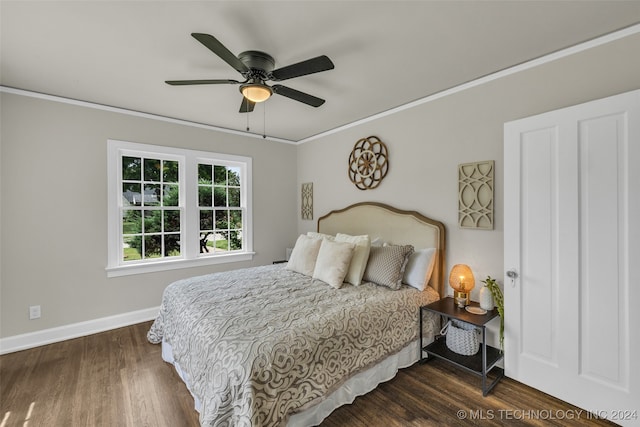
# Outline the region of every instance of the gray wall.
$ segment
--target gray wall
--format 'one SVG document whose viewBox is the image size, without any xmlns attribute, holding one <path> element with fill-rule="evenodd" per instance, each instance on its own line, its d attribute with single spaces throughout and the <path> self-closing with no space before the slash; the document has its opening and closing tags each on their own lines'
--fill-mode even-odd
<svg viewBox="0 0 640 427">
<path fill-rule="evenodd" d="M 296 230 L 291 227 L 296 217 L 296 146 L 84 107 L 5 93 L 1 93 L 1 102 L 1 255 L 1 304 L 0 337 L 6 337 L 158 306 L 165 286 L 176 279 L 220 270 L 266 264 L 284 257 L 286 248 L 295 242 Z M 112 278 L 107 279 L 105 269 L 107 258 L 107 139 L 113 139 L 249 156 L 253 158 L 254 247 L 256 254 L 253 261 Z M 42 305 L 42 318 L 29 321 L 29 305 Z"/>
<path fill-rule="evenodd" d="M 419 212 L 445 222 L 449 233 L 447 259 L 448 269 L 455 263 L 469 263 L 479 281 L 487 275 L 503 278 L 503 124 L 507 121 L 640 88 L 640 35 L 635 35 L 388 116 L 297 146 L 283 144 L 5 93 L 1 94 L 1 223 L 0 338 L 158 306 L 165 285 L 180 278 L 225 269 L 265 264 L 284 256 L 284 248 L 293 244 L 298 233 L 315 229 L 315 221 L 300 220 L 300 183 L 314 183 L 314 217 L 359 201 L 378 201 Z M 106 139 L 115 139 L 251 156 L 253 160 L 254 246 L 257 254 L 252 262 L 179 270 L 107 279 L 104 269 L 107 255 L 106 228 Z M 457 226 L 457 164 L 483 160 L 496 160 L 495 205 L 496 215 L 494 231 L 461 230 Z M 369 191 L 358 190 L 347 177 L 347 159 L 355 141 L 370 134 L 380 137 L 390 149 L 390 171 L 379 188 Z M 28 306 L 42 305 L 42 319 L 28 321 Z"/>
<path fill-rule="evenodd" d="M 482 280 L 489 275 L 502 281 L 504 269 L 503 262 L 503 123 L 512 120 L 640 88 L 640 35 L 635 35 L 486 83 L 425 104 L 374 120 L 301 145 L 298 152 L 298 183 L 313 182 L 315 216 L 361 201 L 378 201 L 404 209 L 415 210 L 445 223 L 448 232 L 447 271 L 456 263 L 470 264 L 476 278 L 475 299 Z M 491 231 L 460 229 L 457 224 L 457 164 L 495 159 L 495 229 Z M 349 155 L 357 140 L 373 134 L 385 142 L 390 154 L 389 172 L 377 189 L 360 191 L 348 179 L 347 168 Z M 315 222 L 298 219 L 298 233 L 314 229 Z"/>
</svg>

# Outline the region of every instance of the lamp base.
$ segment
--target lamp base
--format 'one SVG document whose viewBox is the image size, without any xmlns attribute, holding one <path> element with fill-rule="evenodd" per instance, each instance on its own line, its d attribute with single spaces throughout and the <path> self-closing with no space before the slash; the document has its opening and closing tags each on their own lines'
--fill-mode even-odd
<svg viewBox="0 0 640 427">
<path fill-rule="evenodd" d="M 463 308 L 470 304 L 470 293 L 461 291 L 454 291 L 454 300 L 458 307 Z"/>
</svg>

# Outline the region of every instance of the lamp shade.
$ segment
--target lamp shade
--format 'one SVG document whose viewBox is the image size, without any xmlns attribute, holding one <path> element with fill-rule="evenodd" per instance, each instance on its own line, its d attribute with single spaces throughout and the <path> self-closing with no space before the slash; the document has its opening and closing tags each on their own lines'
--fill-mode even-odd
<svg viewBox="0 0 640 427">
<path fill-rule="evenodd" d="M 272 90 L 267 86 L 262 84 L 256 83 L 249 83 L 241 86 L 240 90 L 244 97 L 253 102 L 262 102 L 268 99 L 272 94 Z"/>
<path fill-rule="evenodd" d="M 451 287 L 455 290 L 459 292 L 471 292 L 475 285 L 475 281 L 474 276 L 471 269 L 468 265 L 462 264 L 455 264 L 451 270 L 449 278 L 449 283 Z"/>
</svg>

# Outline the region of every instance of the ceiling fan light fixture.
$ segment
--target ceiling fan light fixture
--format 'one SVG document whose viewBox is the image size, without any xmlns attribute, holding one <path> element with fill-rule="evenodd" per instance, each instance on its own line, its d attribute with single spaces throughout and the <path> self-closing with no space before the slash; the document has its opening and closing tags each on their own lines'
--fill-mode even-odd
<svg viewBox="0 0 640 427">
<path fill-rule="evenodd" d="M 244 97 L 253 102 L 257 103 L 265 101 L 271 96 L 273 92 L 270 87 L 263 84 L 257 83 L 248 83 L 244 84 L 240 87 L 240 91 Z"/>
</svg>

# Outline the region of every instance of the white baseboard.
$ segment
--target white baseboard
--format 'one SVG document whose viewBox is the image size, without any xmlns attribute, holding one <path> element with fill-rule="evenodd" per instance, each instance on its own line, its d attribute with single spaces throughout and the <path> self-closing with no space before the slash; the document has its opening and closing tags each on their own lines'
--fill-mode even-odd
<svg viewBox="0 0 640 427">
<path fill-rule="evenodd" d="M 145 309 L 97 319 L 72 324 L 4 338 L 0 338 L 0 354 L 4 354 L 84 336 L 122 327 L 155 319 L 159 311 L 159 307 L 152 307 L 154 308 Z"/>
</svg>

